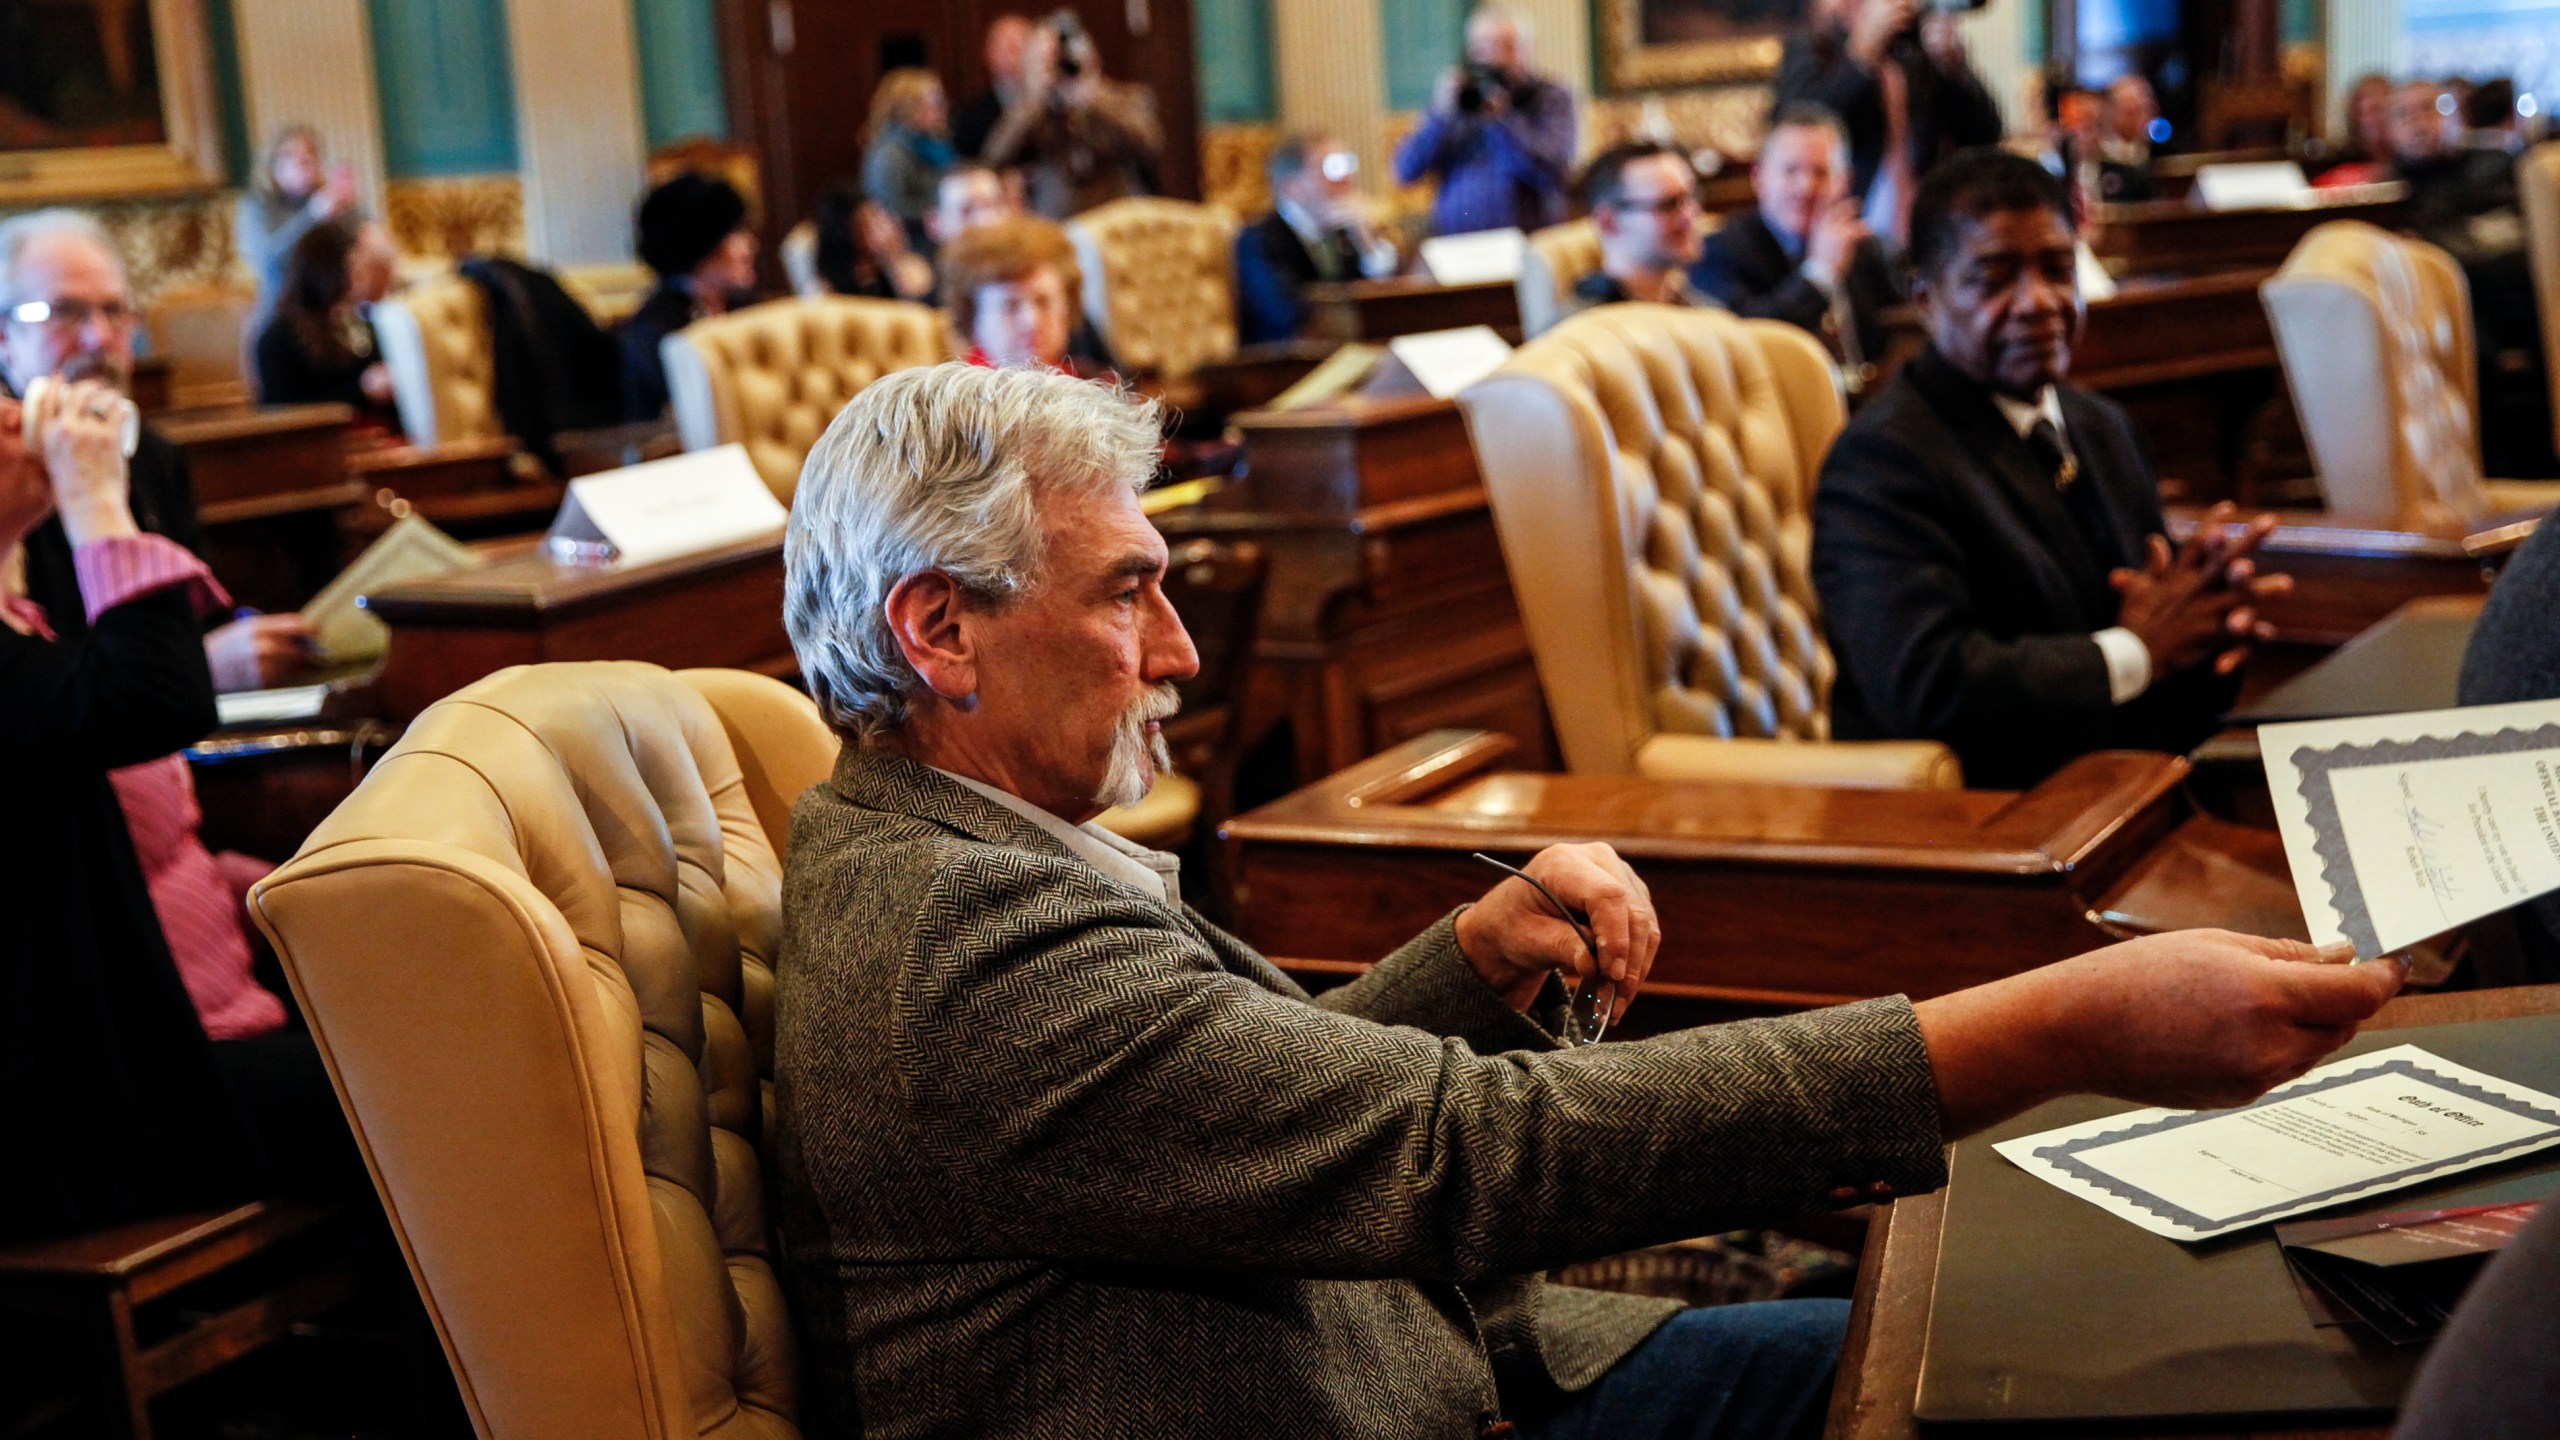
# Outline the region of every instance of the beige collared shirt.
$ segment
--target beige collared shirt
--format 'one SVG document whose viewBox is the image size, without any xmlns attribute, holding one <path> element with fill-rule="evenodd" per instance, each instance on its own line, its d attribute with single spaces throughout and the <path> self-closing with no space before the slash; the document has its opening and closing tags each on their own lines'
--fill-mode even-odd
<svg viewBox="0 0 2560 1440">
<path fill-rule="evenodd" d="M 1106 877 L 1177 909 L 1181 906 L 1179 857 L 1135 844 L 1095 824 L 1071 825 L 1060 817 L 1017 796 L 964 775 L 934 767 L 938 772 L 1013 812 L 1043 830 Z"/>
<path fill-rule="evenodd" d="M 2111 626 L 2094 633 L 2091 638 L 2101 652 L 2108 675 L 2111 700 L 2115 705 L 2124 705 L 2146 691 L 2153 678 L 2149 649 L 2131 630 L 2121 626 Z M 1990 392 L 1994 403 L 2023 441 L 2039 419 L 2048 421 L 2067 447 L 2069 439 L 2055 387 L 2047 385 L 2032 404 L 1994 390 Z"/>
</svg>

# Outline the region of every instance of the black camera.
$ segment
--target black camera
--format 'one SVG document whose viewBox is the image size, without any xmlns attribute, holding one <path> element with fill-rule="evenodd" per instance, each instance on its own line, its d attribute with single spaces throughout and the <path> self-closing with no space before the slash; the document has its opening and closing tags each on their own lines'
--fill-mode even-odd
<svg viewBox="0 0 2560 1440">
<path fill-rule="evenodd" d="M 1482 111 L 1491 95 L 1509 93 L 1511 85 L 1509 76 L 1499 67 L 1476 62 L 1466 64 L 1455 98 L 1461 113 L 1474 114 Z"/>
</svg>

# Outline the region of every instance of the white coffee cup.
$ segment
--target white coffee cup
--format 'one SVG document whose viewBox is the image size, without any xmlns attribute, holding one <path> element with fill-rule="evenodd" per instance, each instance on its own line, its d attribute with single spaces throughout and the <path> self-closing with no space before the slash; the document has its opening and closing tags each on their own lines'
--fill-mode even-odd
<svg viewBox="0 0 2560 1440">
<path fill-rule="evenodd" d="M 22 440 L 28 451 L 40 454 L 43 419 L 54 397 L 52 392 L 63 383 L 49 376 L 35 378 L 28 386 L 22 400 Z M 130 400 L 120 395 L 110 396 L 112 408 L 105 418 L 118 429 L 121 452 L 129 460 L 138 449 L 142 421 L 138 409 Z"/>
</svg>

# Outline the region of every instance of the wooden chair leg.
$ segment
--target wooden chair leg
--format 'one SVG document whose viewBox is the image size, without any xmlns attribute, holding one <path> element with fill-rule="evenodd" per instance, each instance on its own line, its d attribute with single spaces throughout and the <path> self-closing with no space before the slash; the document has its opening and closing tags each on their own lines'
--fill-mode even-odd
<svg viewBox="0 0 2560 1440">
<path fill-rule="evenodd" d="M 107 1293 L 104 1305 L 95 1314 L 90 1356 L 98 1371 L 91 1391 L 106 1440 L 152 1440 L 154 1432 L 149 1413 L 150 1393 L 131 1381 L 138 1372 L 141 1350 L 136 1340 L 131 1304 L 122 1289 Z"/>
</svg>

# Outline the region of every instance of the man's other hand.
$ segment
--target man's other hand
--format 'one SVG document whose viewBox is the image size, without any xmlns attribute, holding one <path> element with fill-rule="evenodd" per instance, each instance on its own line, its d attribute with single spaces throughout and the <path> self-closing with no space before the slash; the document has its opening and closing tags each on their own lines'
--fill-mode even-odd
<svg viewBox="0 0 2560 1440">
<path fill-rule="evenodd" d="M 226 693 L 271 687 L 307 671 L 312 665 L 316 638 L 307 621 L 297 614 L 251 616 L 233 621 L 207 634 L 204 645 L 217 692 Z"/>
<path fill-rule="evenodd" d="M 1521 867 L 1584 917 L 1599 947 L 1598 972 L 1615 990 L 1612 1020 L 1624 1012 L 1648 974 L 1660 942 L 1660 926 L 1646 886 L 1613 848 L 1603 842 L 1548 847 Z M 1580 935 L 1532 885 L 1515 877 L 1503 880 L 1457 919 L 1457 939 L 1463 952 L 1487 985 L 1521 1009 L 1533 1002 L 1548 972 L 1556 972 L 1570 989 L 1592 974 L 1594 962 Z"/>
<path fill-rule="evenodd" d="M 2399 990 L 2408 971 L 2397 958 L 2350 965 L 2347 946 L 2319 950 L 2305 943 L 2200 929 L 2139 938 L 1918 1005 L 1939 1083 L 1942 1113 L 1950 1136 L 1975 1129 L 2057 1096 L 2084 1092 L 2181 1109 L 2241 1105 L 2317 1065 Z"/>
</svg>

